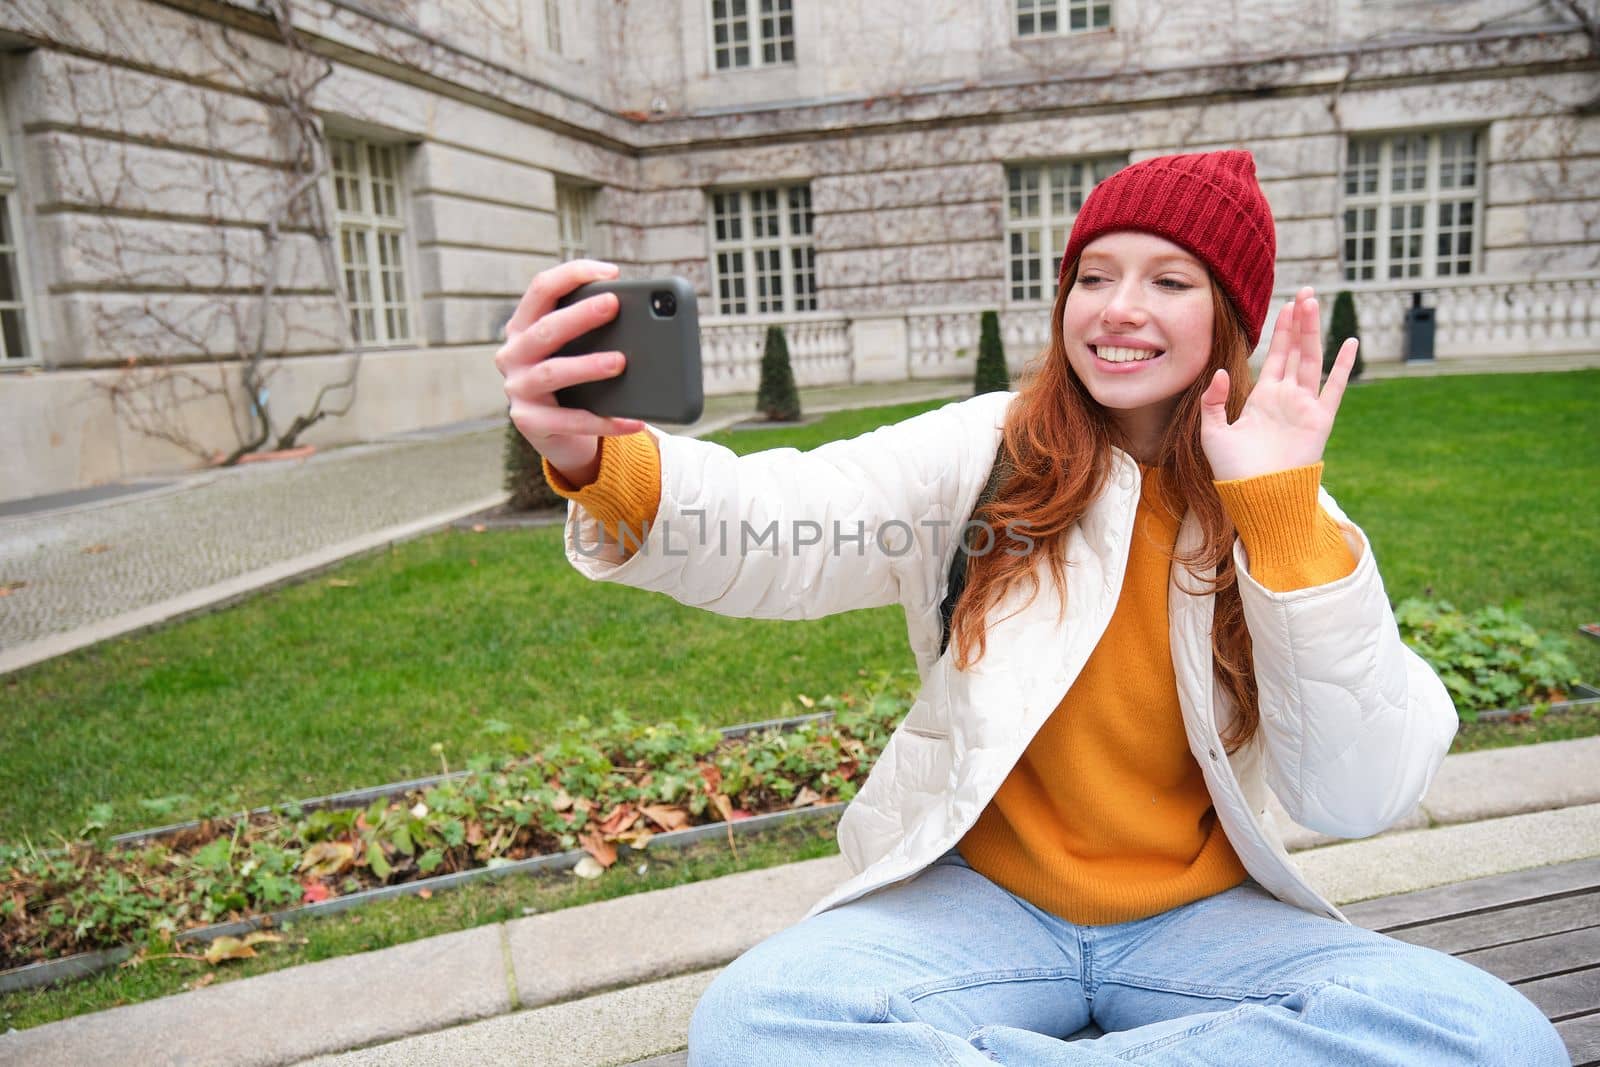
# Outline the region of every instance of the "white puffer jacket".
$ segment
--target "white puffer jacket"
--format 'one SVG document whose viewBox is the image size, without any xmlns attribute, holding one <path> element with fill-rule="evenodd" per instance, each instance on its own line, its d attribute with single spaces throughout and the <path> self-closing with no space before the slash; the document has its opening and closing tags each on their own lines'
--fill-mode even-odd
<svg viewBox="0 0 1600 1067">
<path fill-rule="evenodd" d="M 941 655 L 939 608 L 956 545 L 953 532 L 970 517 L 992 466 L 1011 393 L 990 393 L 804 453 L 782 448 L 740 458 L 719 445 L 658 432 L 662 472 L 660 511 L 641 548 L 625 562 L 615 546 L 601 546 L 598 522 L 575 503 L 569 507 L 565 547 L 572 564 L 592 578 L 663 592 L 684 603 L 731 616 L 798 619 L 891 604 L 903 606 L 922 689 L 839 824 L 840 849 L 856 874 L 816 904 L 807 917 L 916 874 L 962 839 L 1074 681 L 1110 620 L 1123 578 L 1142 476 L 1134 459 L 1118 451 L 1107 487 L 1068 539 L 1067 626 L 1057 618 L 1058 588 L 1042 562 L 1038 595 L 1018 613 L 1027 591 L 1015 588 L 990 615 L 986 657 L 966 672 L 952 668 L 953 649 Z M 1250 875 L 1277 898 L 1330 918 L 1344 917 L 1297 872 L 1265 811 L 1269 786 L 1299 825 L 1341 837 L 1371 836 L 1401 818 L 1419 802 L 1447 750 L 1458 720 L 1444 686 L 1428 666 L 1402 643 L 1367 541 L 1324 493 L 1321 499 L 1359 560 L 1355 572 L 1331 584 L 1285 593 L 1270 592 L 1251 579 L 1244 550 L 1235 546 L 1244 609 L 1253 644 L 1262 715 L 1254 740 L 1229 756 L 1219 739 L 1234 710 L 1213 679 L 1209 638 L 1214 598 L 1183 591 L 1194 581 L 1175 564 L 1169 591 L 1170 639 L 1186 733 L 1228 837 Z M 1198 543 L 1200 529 L 1190 514 L 1179 528 L 1179 551 Z"/>
</svg>

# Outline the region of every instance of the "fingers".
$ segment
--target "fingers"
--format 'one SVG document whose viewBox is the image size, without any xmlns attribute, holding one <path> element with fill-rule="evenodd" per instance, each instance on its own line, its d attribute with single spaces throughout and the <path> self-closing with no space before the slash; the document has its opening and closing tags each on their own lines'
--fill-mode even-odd
<svg viewBox="0 0 1600 1067">
<path fill-rule="evenodd" d="M 520 367 L 533 364 L 543 360 L 577 337 L 615 318 L 620 307 L 615 294 L 603 293 L 585 299 L 569 306 L 542 314 L 528 328 L 513 334 L 495 355 L 496 368 L 508 378 Z"/>
<path fill-rule="evenodd" d="M 581 409 L 518 400 L 514 400 L 510 407 L 510 416 L 520 432 L 538 448 L 542 440 L 559 436 L 613 436 L 629 434 L 642 430 L 645 426 L 640 420 L 606 417 Z"/>
<path fill-rule="evenodd" d="M 1267 353 L 1258 380 L 1262 382 L 1276 381 L 1283 376 L 1285 363 L 1292 337 L 1295 302 L 1291 301 L 1282 306 L 1275 324 Z"/>
<path fill-rule="evenodd" d="M 1301 289 L 1301 298 L 1297 316 L 1297 325 L 1299 329 L 1299 359 L 1296 377 L 1297 383 L 1315 397 L 1321 376 L 1322 334 L 1320 320 L 1320 307 L 1311 288 Z"/>
<path fill-rule="evenodd" d="M 512 338 L 549 312 L 559 299 L 574 289 L 591 281 L 612 279 L 618 276 L 619 268 L 614 264 L 588 259 L 577 259 L 560 264 L 536 275 L 523 295 L 515 312 L 504 328 L 503 333 L 506 338 Z"/>
<path fill-rule="evenodd" d="M 1201 396 L 1201 418 L 1203 424 L 1212 423 L 1219 419 L 1226 426 L 1226 403 L 1230 390 L 1229 376 L 1227 371 L 1219 368 Z"/>
<path fill-rule="evenodd" d="M 509 399 L 532 402 L 567 387 L 585 382 L 604 380 L 621 374 L 627 364 L 622 352 L 611 351 L 570 357 L 544 359 L 537 363 L 512 369 L 505 379 L 504 389 Z"/>
<path fill-rule="evenodd" d="M 1355 359 L 1359 343 L 1357 338 L 1349 338 L 1342 344 L 1318 402 L 1330 419 L 1336 414 L 1342 400 Z"/>
</svg>

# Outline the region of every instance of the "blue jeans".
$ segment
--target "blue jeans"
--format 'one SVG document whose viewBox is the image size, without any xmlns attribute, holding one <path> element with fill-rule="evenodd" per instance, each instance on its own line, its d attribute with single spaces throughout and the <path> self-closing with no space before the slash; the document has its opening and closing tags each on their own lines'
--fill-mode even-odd
<svg viewBox="0 0 1600 1067">
<path fill-rule="evenodd" d="M 739 957 L 715 979 L 696 1007 L 689 1032 L 689 1067 L 828 1065 L 1029 1065 L 1164 1064 L 1377 1065 L 1566 1065 L 1571 1062 L 1554 1028 L 1528 1000 L 1497 978 L 1446 954 L 1308 913 L 1273 898 L 1253 882 L 1146 919 L 1108 926 L 1077 926 L 1023 901 L 975 871 L 953 849 L 915 878 L 822 913 L 772 936 Z M 1093 1022 L 1106 1033 L 1093 1039 L 1066 1040 Z"/>
</svg>

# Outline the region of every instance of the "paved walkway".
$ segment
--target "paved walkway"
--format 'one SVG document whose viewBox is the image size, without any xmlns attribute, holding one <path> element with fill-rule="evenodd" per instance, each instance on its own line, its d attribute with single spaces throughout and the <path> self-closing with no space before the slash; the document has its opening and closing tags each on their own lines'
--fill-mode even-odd
<svg viewBox="0 0 1600 1067">
<path fill-rule="evenodd" d="M 0 1036 L 0 1062 L 19 1067 L 137 1063 L 144 1065 L 282 1065 L 308 1061 L 341 1067 L 515 1063 L 551 1067 L 614 1067 L 683 1049 L 693 1005 L 720 968 L 764 938 L 799 920 L 813 903 L 850 874 L 842 857 L 834 856 L 595 903 L 238 980 Z M 1600 737 L 1448 757 L 1411 825 L 1373 838 L 1297 850 L 1295 858 L 1307 877 L 1338 905 L 1600 856 Z M 1287 840 L 1309 843 L 1316 837 L 1285 824 Z"/>
<path fill-rule="evenodd" d="M 0 517 L 0 586 L 24 582 L 0 599 L 0 673 L 210 607 L 349 557 L 430 530 L 501 502 L 503 423 L 495 418 L 315 454 L 309 458 L 182 474 L 99 501 L 29 512 L 26 502 L 11 502 Z M 806 413 L 967 394 L 967 382 L 906 382 L 801 391 Z M 707 398 L 703 420 L 679 431 L 699 435 L 751 417 L 752 395 Z"/>
</svg>

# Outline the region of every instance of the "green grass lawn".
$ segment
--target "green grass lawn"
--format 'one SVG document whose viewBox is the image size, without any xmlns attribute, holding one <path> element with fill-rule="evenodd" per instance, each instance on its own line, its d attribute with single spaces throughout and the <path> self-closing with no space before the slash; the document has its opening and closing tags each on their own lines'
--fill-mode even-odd
<svg viewBox="0 0 1600 1067">
<path fill-rule="evenodd" d="M 847 691 L 878 670 L 910 669 L 902 616 L 894 607 L 805 622 L 730 620 L 678 605 L 668 598 L 584 580 L 565 563 L 555 527 L 529 531 L 437 533 L 224 611 L 50 661 L 0 681 L 0 838 L 74 833 L 96 801 L 114 805 L 113 830 L 140 827 L 216 809 L 267 803 L 436 772 L 435 741 L 453 768 L 476 752 L 501 752 L 518 740 L 536 746 L 585 715 L 593 719 L 618 708 L 646 721 L 687 714 L 715 726 L 800 712 L 795 696 Z M 1432 592 L 1465 607 L 1517 599 L 1540 628 L 1565 634 L 1599 612 L 1591 587 L 1600 570 L 1600 537 L 1592 520 L 1600 489 L 1593 411 L 1600 410 L 1600 372 L 1391 380 L 1352 388 L 1330 447 L 1326 483 L 1372 538 L 1392 599 Z M 834 414 L 799 430 L 735 432 L 718 439 L 742 452 L 783 444 L 808 447 L 939 406 L 936 402 Z M 1585 678 L 1600 678 L 1600 641 L 1575 648 Z"/>
</svg>

